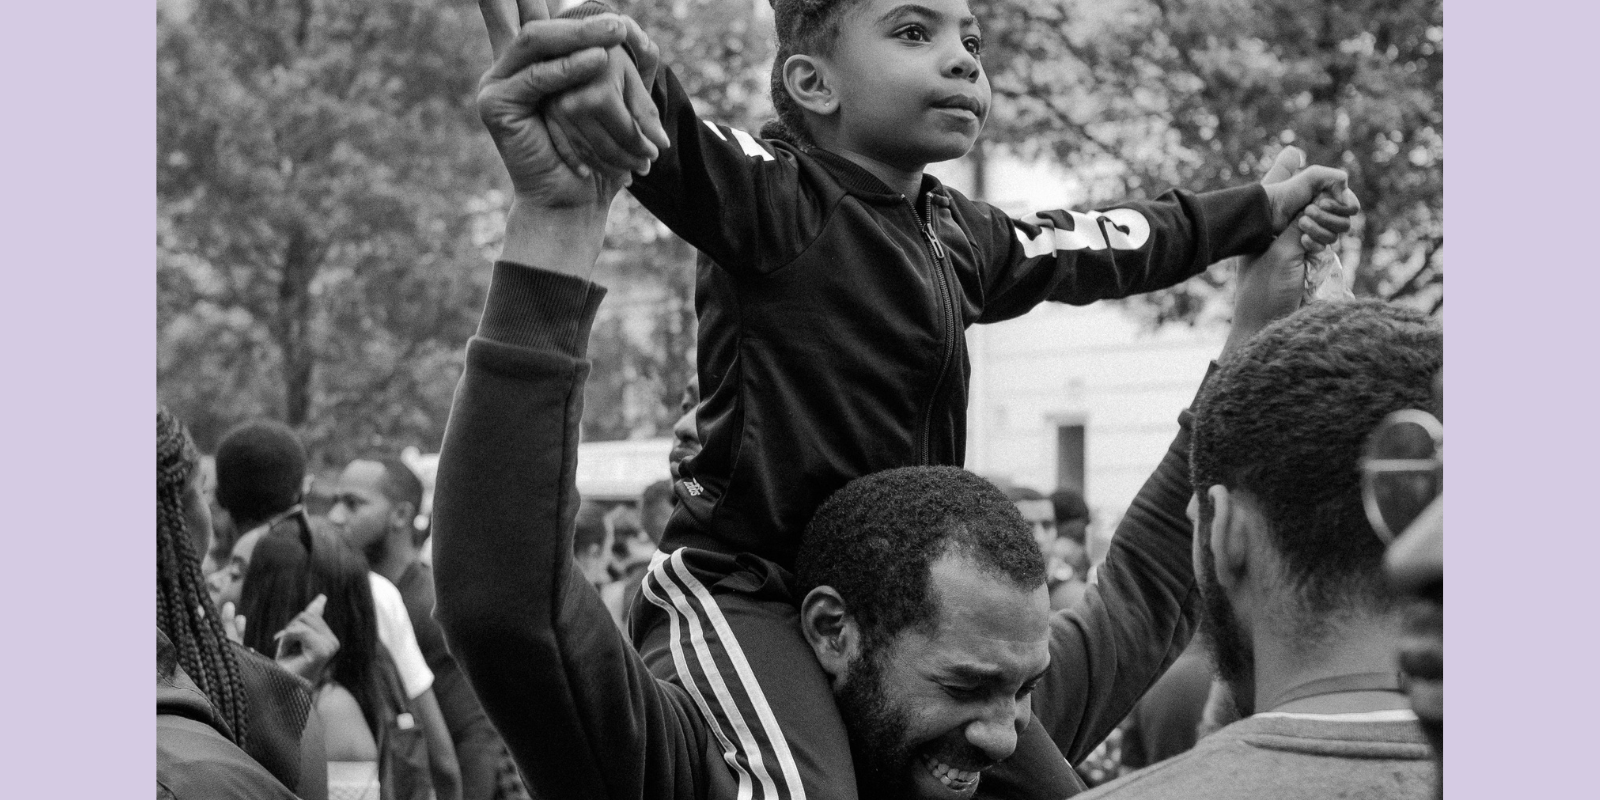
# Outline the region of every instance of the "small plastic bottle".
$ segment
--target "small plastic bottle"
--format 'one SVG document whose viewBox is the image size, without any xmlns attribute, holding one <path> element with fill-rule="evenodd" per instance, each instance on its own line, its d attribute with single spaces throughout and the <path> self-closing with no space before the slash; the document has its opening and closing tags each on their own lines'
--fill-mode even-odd
<svg viewBox="0 0 1600 800">
<path fill-rule="evenodd" d="M 1342 264 L 1333 246 L 1329 245 L 1314 254 L 1309 252 L 1304 256 L 1305 270 L 1303 304 L 1321 301 L 1339 301 L 1353 299 L 1354 295 L 1348 287 Z M 1345 185 L 1341 183 L 1326 190 L 1332 196 L 1341 199 L 1345 192 Z"/>
</svg>

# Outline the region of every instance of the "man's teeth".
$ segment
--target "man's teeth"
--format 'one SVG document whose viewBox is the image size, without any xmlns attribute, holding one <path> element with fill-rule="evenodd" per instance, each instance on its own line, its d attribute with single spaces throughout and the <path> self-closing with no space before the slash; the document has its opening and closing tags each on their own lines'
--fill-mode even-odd
<svg viewBox="0 0 1600 800">
<path fill-rule="evenodd" d="M 954 768 L 929 756 L 924 756 L 923 761 L 930 772 L 948 788 L 959 790 L 965 790 L 978 780 L 980 773 L 975 771 L 965 771 Z"/>
</svg>

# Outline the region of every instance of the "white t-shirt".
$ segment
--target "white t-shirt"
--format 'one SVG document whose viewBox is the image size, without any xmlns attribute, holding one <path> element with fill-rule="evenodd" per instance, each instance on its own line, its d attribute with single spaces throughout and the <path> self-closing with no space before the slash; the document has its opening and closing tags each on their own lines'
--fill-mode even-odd
<svg viewBox="0 0 1600 800">
<path fill-rule="evenodd" d="M 369 571 L 369 575 L 380 642 L 390 653 L 409 698 L 415 698 L 431 688 L 434 677 L 421 652 L 401 594 L 394 584 L 379 574 Z"/>
</svg>

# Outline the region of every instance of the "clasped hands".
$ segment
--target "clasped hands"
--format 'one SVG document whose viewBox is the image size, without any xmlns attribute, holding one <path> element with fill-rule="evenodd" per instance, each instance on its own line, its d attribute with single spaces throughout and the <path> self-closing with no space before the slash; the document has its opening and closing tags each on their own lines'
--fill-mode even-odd
<svg viewBox="0 0 1600 800">
<path fill-rule="evenodd" d="M 510 176 L 518 204 L 551 209 L 605 209 L 618 191 L 631 182 L 633 173 L 644 173 L 669 142 L 650 94 L 658 60 L 658 50 L 633 20 L 610 13 L 581 19 L 550 19 L 543 0 L 479 0 L 496 61 L 480 80 L 476 104 Z"/>
</svg>

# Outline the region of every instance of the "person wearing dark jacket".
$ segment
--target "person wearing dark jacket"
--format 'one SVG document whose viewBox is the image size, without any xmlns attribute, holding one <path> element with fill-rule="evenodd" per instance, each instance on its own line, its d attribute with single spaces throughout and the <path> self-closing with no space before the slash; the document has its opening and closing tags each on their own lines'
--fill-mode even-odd
<svg viewBox="0 0 1600 800">
<path fill-rule="evenodd" d="M 792 573 L 803 530 L 821 502 L 854 478 L 901 466 L 963 464 L 969 364 L 964 332 L 969 326 L 1016 318 L 1044 301 L 1082 304 L 1169 288 L 1229 256 L 1260 253 L 1322 185 L 1344 179 L 1341 172 L 1316 167 L 1268 191 L 1254 184 L 1203 194 L 1175 192 L 1098 211 L 1049 210 L 1018 219 L 939 183 L 923 167 L 963 155 L 975 140 L 989 101 L 988 83 L 973 48 L 970 15 L 963 0 L 908 6 L 889 0 L 837 0 L 831 3 L 775 4 L 781 62 L 830 60 L 809 89 L 775 76 L 772 100 L 780 112 L 807 91 L 830 92 L 827 114 L 782 113 L 786 138 L 765 140 L 700 118 L 672 70 L 661 67 L 647 84 L 669 142 L 648 170 L 632 176 L 630 190 L 645 208 L 702 253 L 697 278 L 700 452 L 680 465 L 679 506 L 670 519 L 646 587 L 671 581 L 665 559 L 671 554 L 718 588 L 710 603 L 682 609 L 645 590 L 632 610 L 632 639 L 658 676 L 696 685 L 714 711 L 752 730 L 755 742 L 805 785 L 778 777 L 780 795 L 849 798 L 854 794 L 831 777 L 845 766 L 826 752 L 840 729 L 814 712 L 822 698 L 788 675 L 782 684 L 766 679 L 762 667 L 799 644 L 782 616 L 767 616 L 765 598 L 737 590 L 771 573 Z M 977 109 L 971 128 L 942 137 L 951 109 L 930 109 L 888 123 L 850 103 L 892 82 L 898 95 L 957 98 Z M 719 670 L 679 671 L 673 647 L 702 649 Z M 716 683 L 732 685 L 775 721 L 722 702 Z M 580 112 L 580 102 L 557 98 L 544 113 L 557 123 Z M 838 65 L 882 60 L 877 82 Z M 728 757 L 749 768 L 754 755 L 736 740 Z M 915 27 L 926 47 L 888 36 Z M 579 16 L 611 10 L 591 1 L 567 13 Z M 696 626 L 726 629 L 715 641 L 694 636 Z M 894 128 L 853 139 L 840 130 Z M 895 96 L 872 106 L 898 108 Z"/>
<path fill-rule="evenodd" d="M 435 505 L 437 612 L 449 644 L 536 795 L 557 797 L 678 798 L 774 796 L 776 759 L 746 769 L 727 761 L 728 739 L 749 737 L 749 728 L 723 724 L 694 689 L 658 679 L 615 628 L 600 598 L 575 567 L 569 554 L 578 502 L 574 479 L 588 331 L 604 290 L 582 278 L 600 251 L 606 209 L 617 184 L 597 175 L 584 180 L 558 164 L 536 107 L 543 96 L 594 77 L 602 66 L 591 46 L 617 43 L 626 30 L 615 20 L 561 21 L 524 30 L 484 78 L 478 104 L 518 189 L 478 334 L 470 343 L 442 449 Z M 912 738 L 890 734 L 888 750 L 865 747 L 857 773 L 905 765 L 923 794 L 971 797 L 987 767 L 1018 754 L 1020 732 L 1036 717 L 1062 751 L 1020 753 L 1052 768 L 1051 779 L 1023 789 L 1058 798 L 1080 788 L 1060 752 L 1079 757 L 1093 748 L 1184 646 L 1195 623 L 1186 470 L 1187 433 L 1181 433 L 1120 528 L 1098 590 L 1076 611 L 1049 617 L 1041 556 L 1009 503 L 1016 529 L 996 528 L 996 538 L 1020 535 L 1037 568 L 1036 586 L 975 571 L 931 566 L 924 597 L 938 624 L 1001 609 L 1008 640 L 973 637 L 958 649 L 977 663 L 996 663 L 996 678 L 958 697 L 939 685 L 912 712 L 948 711 L 948 725 Z M 793 677 L 827 676 L 811 687 L 850 708 L 852 678 L 876 660 L 863 657 L 877 608 L 850 607 L 850 597 L 828 585 L 803 589 L 785 572 L 771 570 L 757 586 L 743 586 L 799 632 L 802 645 L 787 652 Z M 671 584 L 645 585 L 676 603 L 701 605 L 714 590 L 680 561 L 668 561 Z M 893 667 L 876 683 L 885 698 L 902 698 L 929 680 L 901 674 Z M 994 592 L 969 603 L 943 603 L 944 574 Z M 909 627 L 880 629 L 891 654 L 918 634 Z M 705 653 L 676 649 L 680 669 L 706 665 Z M 935 654 L 952 652 L 941 633 L 921 639 Z M 846 715 L 838 727 L 859 730 L 862 717 Z M 835 742 L 849 760 L 851 747 L 872 737 Z M 924 663 L 888 657 L 891 666 Z"/>
<path fill-rule="evenodd" d="M 174 644 L 158 629 L 157 636 L 157 800 L 298 800 L 295 795 L 265 768 L 233 743 L 227 724 L 218 716 L 209 698 L 180 667 Z"/>
</svg>

